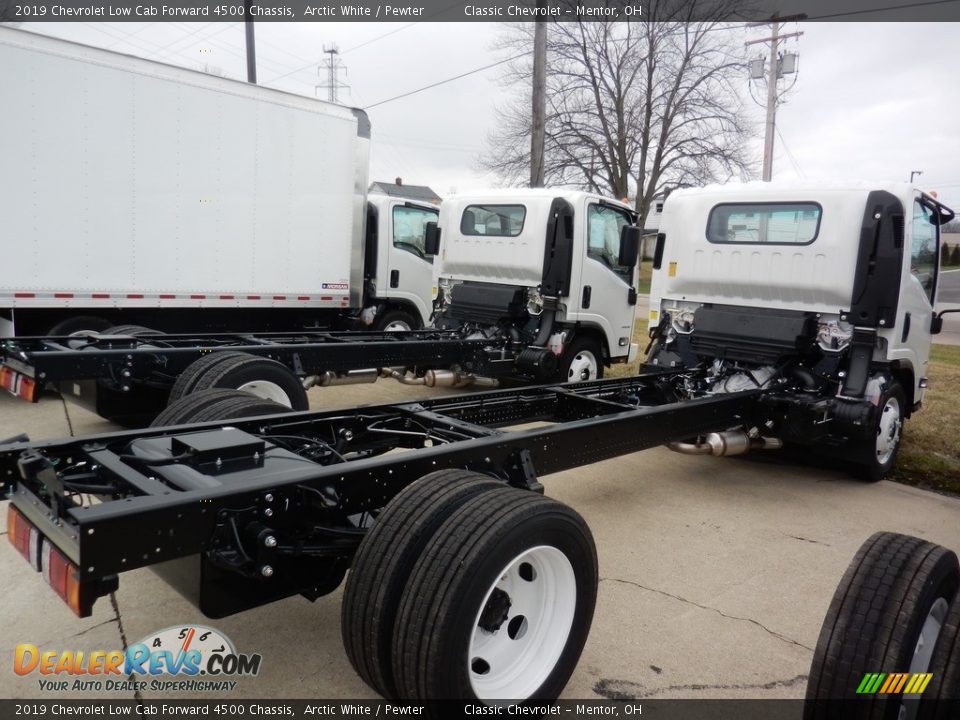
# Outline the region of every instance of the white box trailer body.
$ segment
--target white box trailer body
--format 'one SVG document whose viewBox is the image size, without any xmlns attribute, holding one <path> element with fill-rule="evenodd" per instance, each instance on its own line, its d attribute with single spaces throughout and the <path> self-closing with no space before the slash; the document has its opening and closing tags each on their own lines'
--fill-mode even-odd
<svg viewBox="0 0 960 720">
<path fill-rule="evenodd" d="M 122 309 L 221 310 L 237 312 L 299 310 L 303 317 L 363 308 L 365 234 L 370 126 L 364 112 L 317 100 L 22 31 L 0 28 L 0 66 L 17 69 L 5 81 L 4 131 L 0 137 L 0 211 L 4 219 L 5 253 L 0 269 L 0 336 L 13 334 L 15 316 L 39 309 L 66 308 L 89 315 Z M 430 304 L 429 280 L 418 292 Z"/>
</svg>

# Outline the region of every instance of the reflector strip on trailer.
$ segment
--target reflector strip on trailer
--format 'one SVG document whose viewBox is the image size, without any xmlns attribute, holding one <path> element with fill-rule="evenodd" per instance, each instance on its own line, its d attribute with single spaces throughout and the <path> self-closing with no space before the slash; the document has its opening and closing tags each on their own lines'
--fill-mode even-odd
<svg viewBox="0 0 960 720">
<path fill-rule="evenodd" d="M 19 291 L 11 293 L 0 293 L 0 299 L 6 298 L 42 301 L 71 299 L 80 300 L 88 299 L 97 300 L 119 299 L 136 300 L 174 300 L 178 301 L 195 300 L 214 300 L 233 301 L 244 300 L 274 302 L 335 302 L 337 298 L 327 295 L 294 295 L 266 293 L 246 295 L 207 293 L 168 293 L 112 292 L 63 291 L 43 292 Z M 348 297 L 344 296 L 341 301 L 349 301 Z"/>
</svg>

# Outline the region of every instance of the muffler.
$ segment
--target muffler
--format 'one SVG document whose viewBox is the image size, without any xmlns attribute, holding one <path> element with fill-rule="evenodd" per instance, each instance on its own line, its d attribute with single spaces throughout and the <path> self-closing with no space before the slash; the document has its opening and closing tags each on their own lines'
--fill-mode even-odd
<svg viewBox="0 0 960 720">
<path fill-rule="evenodd" d="M 668 444 L 669 449 L 686 454 L 724 456 L 741 455 L 755 449 L 774 450 L 782 448 L 783 444 L 779 438 L 760 437 L 752 438 L 744 430 L 733 430 L 716 433 L 708 433 L 702 441 L 692 442 L 673 442 Z"/>
<path fill-rule="evenodd" d="M 364 370 L 356 370 L 341 374 L 328 371 L 319 374 L 306 377 L 303 382 L 304 389 L 308 389 L 314 386 L 325 387 L 340 385 L 365 384 L 376 382 L 379 376 L 378 370 L 374 369 Z"/>
</svg>

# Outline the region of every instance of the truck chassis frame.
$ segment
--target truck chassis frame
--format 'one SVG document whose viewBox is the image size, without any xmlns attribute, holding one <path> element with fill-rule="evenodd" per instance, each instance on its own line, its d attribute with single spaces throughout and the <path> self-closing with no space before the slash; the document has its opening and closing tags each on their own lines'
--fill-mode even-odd
<svg viewBox="0 0 960 720">
<path fill-rule="evenodd" d="M 769 390 L 753 390 L 673 402 L 667 384 L 679 371 L 656 371 L 629 378 L 560 385 L 544 385 L 340 411 L 291 413 L 247 419 L 106 434 L 75 439 L 0 445 L 0 489 L 9 493 L 14 507 L 80 569 L 81 615 L 89 614 L 94 599 L 115 589 L 119 572 L 151 565 L 211 617 L 219 617 L 298 593 L 313 600 L 338 586 L 373 515 L 409 484 L 435 470 L 454 468 L 473 470 L 520 488 L 542 492 L 538 477 L 714 431 L 749 426 L 756 402 Z M 532 423 L 539 426 L 510 430 L 504 428 Z M 261 540 L 268 535 L 275 539 L 268 549 Z"/>
</svg>

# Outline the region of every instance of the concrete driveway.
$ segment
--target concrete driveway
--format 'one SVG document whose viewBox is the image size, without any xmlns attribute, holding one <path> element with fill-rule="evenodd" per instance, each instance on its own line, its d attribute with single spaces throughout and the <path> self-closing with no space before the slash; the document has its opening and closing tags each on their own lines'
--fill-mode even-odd
<svg viewBox="0 0 960 720">
<path fill-rule="evenodd" d="M 886 482 L 869 486 L 833 471 L 766 461 L 681 456 L 661 448 L 546 477 L 547 493 L 582 512 L 596 536 L 600 561 L 599 602 L 590 639 L 565 696 L 572 698 L 659 698 L 802 697 L 819 626 L 838 580 L 859 545 L 875 530 L 904 531 L 960 550 L 960 500 Z M 232 639 L 240 652 L 263 654 L 261 675 L 243 680 L 234 697 L 369 698 L 373 694 L 350 669 L 339 639 L 340 591 L 312 603 L 297 597 L 222 620 L 209 621 L 146 568 L 122 575 L 118 593 L 98 601 L 92 619 L 77 619 L 6 542 L 0 545 L 0 575 L 4 580 L 0 611 L 7 629 L 0 637 L 0 698 L 51 697 L 59 693 L 40 693 L 37 674 L 20 677 L 9 671 L 16 644 L 31 641 L 42 649 L 117 650 L 163 628 L 197 622 L 219 629 Z M 0 438 L 26 431 L 35 439 L 105 431 L 110 424 L 51 395 L 34 406 L 5 395 L 0 396 Z M 310 391 L 314 408 L 411 399 L 425 391 L 382 382 L 375 385 Z M 128 691 L 91 693 L 95 696 L 134 697 Z"/>
</svg>

